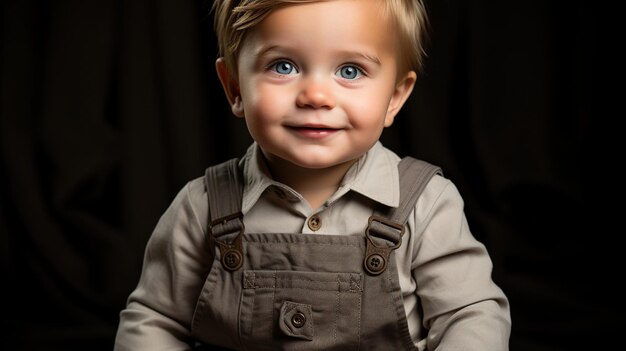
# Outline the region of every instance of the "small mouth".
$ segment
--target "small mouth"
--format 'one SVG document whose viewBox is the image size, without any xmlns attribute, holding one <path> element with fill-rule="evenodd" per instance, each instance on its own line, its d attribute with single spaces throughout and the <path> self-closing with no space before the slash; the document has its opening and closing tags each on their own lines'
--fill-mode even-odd
<svg viewBox="0 0 626 351">
<path fill-rule="evenodd" d="M 320 139 L 331 135 L 341 130 L 339 129 L 331 128 L 327 127 L 309 126 L 288 126 L 287 128 L 292 131 L 301 136 L 307 138 Z"/>
<path fill-rule="evenodd" d="M 337 130 L 337 129 L 325 127 L 310 127 L 307 126 L 303 127 L 290 127 L 290 128 L 295 130 L 312 131 L 312 132 L 317 131 L 321 132 L 326 131 L 333 131 Z"/>
</svg>

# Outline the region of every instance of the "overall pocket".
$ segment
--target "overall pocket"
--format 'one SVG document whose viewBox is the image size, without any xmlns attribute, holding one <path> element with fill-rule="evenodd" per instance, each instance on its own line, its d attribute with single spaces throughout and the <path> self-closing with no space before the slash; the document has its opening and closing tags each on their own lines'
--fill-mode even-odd
<svg viewBox="0 0 626 351">
<path fill-rule="evenodd" d="M 361 273 L 344 273 L 281 271 L 243 270 L 243 292 L 240 310 L 240 337 L 247 349 L 262 350 L 343 350 L 358 349 L 360 335 L 361 303 L 363 277 Z"/>
</svg>

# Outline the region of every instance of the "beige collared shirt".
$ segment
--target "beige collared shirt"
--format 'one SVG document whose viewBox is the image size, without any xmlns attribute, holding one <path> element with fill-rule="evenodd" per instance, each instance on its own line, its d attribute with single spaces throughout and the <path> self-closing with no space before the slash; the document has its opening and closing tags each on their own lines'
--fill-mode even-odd
<svg viewBox="0 0 626 351">
<path fill-rule="evenodd" d="M 463 201 L 455 186 L 444 177 L 435 176 L 426 187 L 409 218 L 401 246 L 395 251 L 400 282 L 410 334 L 419 350 L 507 350 L 511 324 L 507 298 L 491 279 L 492 265 L 484 246 L 471 235 L 463 211 Z M 159 223 L 148 244 L 142 277 L 136 290 L 131 294 L 127 308 L 122 312 L 115 350 L 155 349 L 149 347 L 181 349 L 189 342 L 189 325 L 204 276 L 193 276 L 201 271 L 198 251 L 206 249 L 207 199 L 202 177 L 191 182 L 181 191 Z M 401 158 L 378 143 L 349 170 L 336 193 L 317 209 L 312 209 L 303 197 L 287 186 L 274 181 L 268 176 L 258 147 L 253 144 L 240 162 L 245 182 L 242 207 L 246 232 L 275 232 L 353 235 L 363 235 L 375 203 L 394 207 L 398 205 L 400 192 L 397 165 Z"/>
</svg>

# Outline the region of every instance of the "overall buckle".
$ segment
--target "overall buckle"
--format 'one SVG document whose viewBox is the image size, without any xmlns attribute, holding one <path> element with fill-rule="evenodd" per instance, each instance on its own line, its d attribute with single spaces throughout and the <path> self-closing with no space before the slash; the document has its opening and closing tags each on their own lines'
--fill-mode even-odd
<svg viewBox="0 0 626 351">
<path fill-rule="evenodd" d="M 396 249 L 401 245 L 401 240 L 405 230 L 404 226 L 382 217 L 371 215 L 368 221 L 368 226 L 366 230 L 366 249 L 364 261 L 364 266 L 367 272 L 374 276 L 379 275 L 386 270 L 391 252 Z"/>
<path fill-rule="evenodd" d="M 232 272 L 237 270 L 243 265 L 243 252 L 242 237 L 244 232 L 243 215 L 240 211 L 233 214 L 219 218 L 210 223 L 209 226 L 212 236 L 220 251 L 221 263 L 225 269 Z M 240 231 L 230 244 L 217 239 L 219 237 L 226 234 L 235 232 L 236 230 Z M 230 225 L 230 222 L 236 220 L 238 221 Z M 220 232 L 217 236 L 216 232 Z"/>
</svg>

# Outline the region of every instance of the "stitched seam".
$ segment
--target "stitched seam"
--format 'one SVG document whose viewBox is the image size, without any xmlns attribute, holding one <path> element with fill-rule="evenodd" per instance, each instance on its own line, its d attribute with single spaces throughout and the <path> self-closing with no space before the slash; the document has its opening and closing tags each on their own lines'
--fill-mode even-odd
<svg viewBox="0 0 626 351">
<path fill-rule="evenodd" d="M 277 320 L 276 313 L 276 308 L 274 308 L 275 301 L 276 297 L 276 285 L 274 282 L 274 288 L 272 292 L 272 312 L 271 335 L 274 335 L 275 331 L 275 326 L 277 323 L 273 322 Z"/>
<path fill-rule="evenodd" d="M 410 332 L 403 327 L 407 325 L 402 323 L 403 318 L 406 324 L 406 313 L 404 308 L 404 304 L 401 292 L 399 288 L 399 280 L 398 283 L 398 288 L 396 292 L 392 292 L 392 295 L 394 303 L 393 305 L 395 310 L 396 318 L 397 330 L 399 334 L 404 340 L 406 346 L 411 350 L 416 349 L 410 336 Z M 409 338 L 404 338 L 407 334 Z"/>
<path fill-rule="evenodd" d="M 331 291 L 329 292 L 337 291 L 335 288 L 331 289 L 319 289 L 308 287 L 292 287 L 286 288 L 288 287 L 281 287 L 269 286 L 265 288 L 270 288 L 286 290 L 287 289 L 294 290 L 313 291 Z"/>
<path fill-rule="evenodd" d="M 360 343 L 361 320 L 362 316 L 362 294 L 359 294 L 358 299 L 358 309 L 357 328 L 357 351 L 359 350 L 361 344 Z"/>
<path fill-rule="evenodd" d="M 342 283 L 347 283 L 351 282 L 349 280 L 333 279 L 328 280 L 308 279 L 301 279 L 287 278 L 285 279 L 272 276 L 273 277 L 263 277 L 257 278 L 255 275 L 255 279 L 253 281 L 256 288 L 256 280 L 259 279 L 263 280 L 263 279 L 267 280 L 268 279 L 274 279 L 277 281 L 285 280 L 292 281 L 314 282 L 329 283 L 339 282 Z"/>
<path fill-rule="evenodd" d="M 281 245 L 303 245 L 328 246 L 344 246 L 359 247 L 363 247 L 366 245 L 356 244 L 334 243 L 309 243 L 305 242 L 287 243 L 272 243 L 258 242 L 250 241 L 246 238 L 246 244 L 249 245 L 267 245 L 272 246 Z"/>
<path fill-rule="evenodd" d="M 282 286 L 276 282 L 263 284 L 255 280 L 255 284 L 252 289 L 266 288 L 270 288 L 277 289 L 275 288 L 288 289 L 311 289 L 319 291 L 346 291 L 352 293 L 359 293 L 349 287 L 347 288 L 343 288 L 339 283 L 337 287 L 331 287 L 319 286 L 313 287 L 309 286 L 301 287 L 295 286 L 297 287 L 291 286 Z M 332 281 L 316 281 L 302 280 L 305 282 L 316 283 L 332 283 Z M 295 280 L 289 280 L 292 281 L 297 281 Z"/>
<path fill-rule="evenodd" d="M 341 282 L 337 278 L 337 286 L 336 299 L 337 299 L 335 312 L 334 327 L 333 334 L 333 338 L 335 345 L 337 342 L 337 337 L 338 321 L 340 313 L 340 307 L 341 309 L 340 302 L 340 286 Z"/>
</svg>

